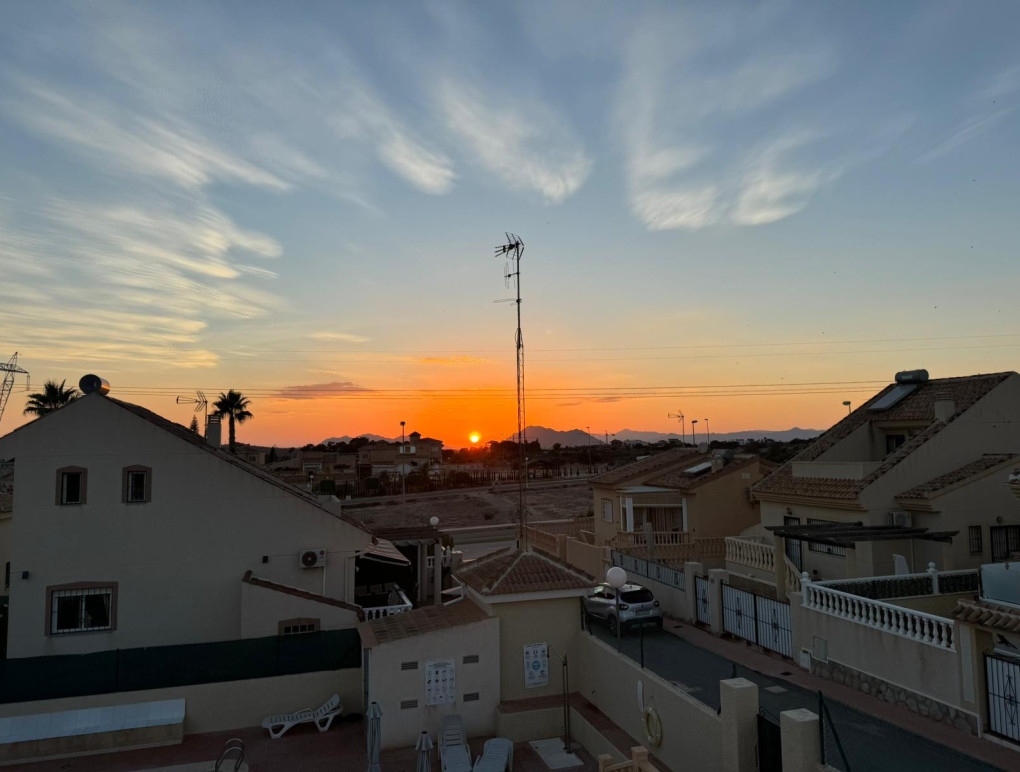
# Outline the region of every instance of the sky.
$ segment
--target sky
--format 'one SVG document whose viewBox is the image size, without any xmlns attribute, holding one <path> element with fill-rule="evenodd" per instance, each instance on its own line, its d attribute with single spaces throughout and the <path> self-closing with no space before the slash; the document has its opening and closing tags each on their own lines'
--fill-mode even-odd
<svg viewBox="0 0 1020 772">
<path fill-rule="evenodd" d="M 1020 206 L 1020 5 L 1013 2 L 510 3 L 8 2 L 0 32 L 0 358 L 17 352 L 33 387 L 94 372 L 111 381 L 113 394 L 186 424 L 194 407 L 176 399 L 237 389 L 250 397 L 255 418 L 238 429 L 239 441 L 287 446 L 368 432 L 391 437 L 416 430 L 459 448 L 474 431 L 486 442 L 515 432 L 515 310 L 496 248 L 510 231 L 524 239 L 521 281 L 528 423 L 563 429 L 671 431 L 678 412 L 715 432 L 829 426 L 904 369 L 927 368 L 933 377 L 1016 370 L 1020 341 L 1017 212 Z M 25 378 L 20 376 L 2 420 L 3 433 L 24 422 Z"/>
</svg>

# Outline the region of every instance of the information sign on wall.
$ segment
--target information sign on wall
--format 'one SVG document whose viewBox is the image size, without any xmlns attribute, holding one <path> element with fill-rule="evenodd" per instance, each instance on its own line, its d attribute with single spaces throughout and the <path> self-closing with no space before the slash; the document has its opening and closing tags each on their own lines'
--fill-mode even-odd
<svg viewBox="0 0 1020 772">
<path fill-rule="evenodd" d="M 549 674 L 547 644 L 543 643 L 524 645 L 525 688 L 534 688 L 549 685 Z"/>
<path fill-rule="evenodd" d="M 451 704 L 455 703 L 456 693 L 455 664 L 453 659 L 445 659 L 443 660 L 428 660 L 425 664 L 425 695 L 426 705 L 440 705 Z"/>
</svg>

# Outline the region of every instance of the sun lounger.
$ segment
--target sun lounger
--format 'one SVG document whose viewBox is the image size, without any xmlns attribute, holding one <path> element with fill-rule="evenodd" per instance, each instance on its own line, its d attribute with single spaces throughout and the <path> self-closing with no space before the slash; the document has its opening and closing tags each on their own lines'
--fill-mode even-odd
<svg viewBox="0 0 1020 772">
<path fill-rule="evenodd" d="M 485 742 L 482 755 L 477 759 L 473 768 L 473 772 L 505 772 L 512 769 L 513 742 L 505 738 L 493 738 Z"/>
<path fill-rule="evenodd" d="M 442 772 L 472 772 L 471 756 L 462 719 L 459 715 L 454 714 L 444 717 L 441 731 L 439 737 L 439 747 Z"/>
<path fill-rule="evenodd" d="M 304 723 L 314 723 L 320 732 L 324 732 L 329 729 L 333 719 L 343 711 L 339 696 L 335 694 L 317 710 L 304 709 L 287 714 L 281 714 L 268 717 L 263 720 L 261 726 L 269 731 L 272 739 L 278 739 L 293 726 Z"/>
</svg>

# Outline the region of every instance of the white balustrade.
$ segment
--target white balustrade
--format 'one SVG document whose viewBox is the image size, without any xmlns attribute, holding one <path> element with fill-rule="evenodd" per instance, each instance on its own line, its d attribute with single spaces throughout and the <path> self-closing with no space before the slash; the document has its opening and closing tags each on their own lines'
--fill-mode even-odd
<svg viewBox="0 0 1020 772">
<path fill-rule="evenodd" d="M 731 562 L 757 569 L 768 571 L 774 571 L 775 560 L 774 553 L 774 546 L 738 537 L 726 537 L 725 542 L 726 548 L 725 559 Z"/>
<path fill-rule="evenodd" d="M 955 650 L 953 620 L 847 593 L 806 580 L 803 584 L 803 607 L 892 634 L 899 635 L 921 643 L 949 650 Z"/>
</svg>

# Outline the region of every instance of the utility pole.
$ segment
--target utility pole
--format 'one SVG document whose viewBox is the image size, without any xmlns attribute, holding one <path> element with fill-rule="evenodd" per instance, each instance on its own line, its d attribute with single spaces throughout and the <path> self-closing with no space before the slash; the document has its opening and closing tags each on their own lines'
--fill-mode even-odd
<svg viewBox="0 0 1020 772">
<path fill-rule="evenodd" d="M 697 448 L 696 429 L 696 424 L 698 423 L 698 419 L 692 419 L 692 444 Z"/>
<path fill-rule="evenodd" d="M 401 443 L 399 455 L 400 456 L 402 492 L 401 507 L 401 518 L 402 526 L 406 526 L 406 488 L 405 461 L 403 457 L 405 454 L 405 435 L 404 433 L 405 421 L 400 421 L 401 431 Z"/>
</svg>

